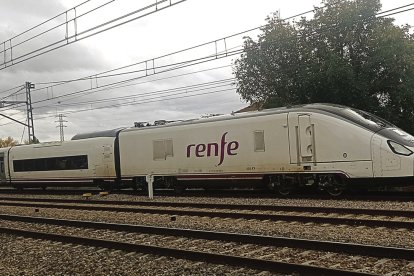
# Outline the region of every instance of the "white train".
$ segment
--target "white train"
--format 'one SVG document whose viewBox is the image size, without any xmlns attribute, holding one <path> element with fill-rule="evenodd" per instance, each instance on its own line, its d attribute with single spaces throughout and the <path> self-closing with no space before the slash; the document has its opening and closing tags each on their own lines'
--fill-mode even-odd
<svg viewBox="0 0 414 276">
<path fill-rule="evenodd" d="M 146 188 L 146 177 L 151 176 L 155 178 L 155 187 L 173 188 L 177 191 L 196 186 L 208 187 L 255 186 L 268 187 L 286 195 L 299 188 L 312 187 L 325 190 L 332 195 L 338 195 L 348 188 L 380 187 L 386 185 L 414 185 L 414 137 L 382 119 L 366 112 L 342 106 L 327 104 L 310 104 L 305 105 L 178 122 L 161 125 L 145 126 L 92 133 L 74 136 L 71 141 L 37 144 L 0 149 L 1 182 L 15 187 L 61 185 L 97 185 L 102 187 L 125 186 Z"/>
</svg>

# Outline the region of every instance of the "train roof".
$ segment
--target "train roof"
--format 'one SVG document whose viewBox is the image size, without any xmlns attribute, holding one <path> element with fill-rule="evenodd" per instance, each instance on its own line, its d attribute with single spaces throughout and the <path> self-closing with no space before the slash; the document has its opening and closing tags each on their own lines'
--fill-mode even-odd
<svg viewBox="0 0 414 276">
<path fill-rule="evenodd" d="M 254 111 L 238 113 L 233 113 L 229 115 L 213 116 L 215 117 L 186 120 L 169 123 L 162 125 L 149 125 L 124 129 L 123 132 L 134 131 L 143 129 L 174 126 L 214 122 L 239 118 L 244 118 L 255 117 L 292 112 L 315 112 L 327 114 L 349 121 L 374 131 L 377 131 L 384 127 L 395 127 L 394 125 L 378 117 L 367 112 L 345 106 L 335 104 L 316 103 L 312 104 L 298 105 Z"/>
<path fill-rule="evenodd" d="M 240 113 L 233 113 L 229 115 L 213 116 L 215 117 L 188 120 L 169 123 L 162 125 L 143 125 L 139 127 L 135 127 L 122 130 L 122 132 L 140 131 L 140 130 L 178 126 L 230 120 L 240 118 L 248 118 L 293 112 L 311 112 L 323 114 L 342 120 L 371 131 L 377 133 L 392 140 L 399 142 L 404 145 L 414 147 L 414 137 L 400 129 L 394 125 L 377 116 L 364 111 L 345 106 L 335 104 L 317 103 L 313 104 L 308 104 L 291 106 Z"/>
<path fill-rule="evenodd" d="M 167 121 L 163 120 L 157 121 L 153 124 L 145 123 L 136 123 L 136 127 L 126 128 L 118 128 L 110 130 L 100 131 L 74 135 L 71 140 L 78 140 L 102 137 L 117 137 L 118 133 L 125 132 L 138 131 L 159 128 L 197 124 L 230 120 L 240 118 L 248 118 L 293 112 L 314 112 L 323 114 L 343 120 L 374 132 L 381 132 L 381 135 L 400 142 L 405 145 L 414 146 L 414 137 L 399 129 L 394 125 L 381 118 L 367 112 L 349 107 L 335 104 L 318 103 L 308 104 L 291 106 L 269 109 L 239 113 L 234 113 L 227 115 L 214 116 L 209 118 L 205 118 L 176 121 Z"/>
<path fill-rule="evenodd" d="M 105 137 L 116 137 L 119 132 L 125 128 L 116 128 L 116 129 L 100 131 L 86 133 L 78 134 L 74 135 L 71 140 L 79 140 L 92 138 Z"/>
</svg>

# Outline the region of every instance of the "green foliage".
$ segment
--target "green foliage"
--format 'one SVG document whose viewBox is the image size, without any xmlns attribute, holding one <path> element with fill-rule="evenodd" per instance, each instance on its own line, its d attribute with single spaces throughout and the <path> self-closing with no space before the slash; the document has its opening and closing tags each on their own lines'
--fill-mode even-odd
<svg viewBox="0 0 414 276">
<path fill-rule="evenodd" d="M 266 107 L 272 107 L 319 102 L 342 104 L 371 112 L 390 121 L 409 132 L 414 133 L 414 41 L 409 26 L 395 26 L 392 19 L 374 16 L 381 8 L 380 0 L 348 0 L 337 3 L 332 0 L 325 0 L 321 2 L 327 8 L 318 8 L 312 19 L 303 18 L 299 21 L 290 23 L 283 22 L 273 17 L 267 17 L 268 24 L 263 28 L 257 42 L 250 38 L 246 38 L 244 44 L 245 53 L 234 64 L 234 73 L 237 79 L 237 90 L 243 99 L 250 102 L 260 102 Z"/>
<path fill-rule="evenodd" d="M 8 147 L 17 145 L 18 144 L 19 144 L 17 140 L 15 140 L 11 137 L 10 136 L 4 139 L 0 138 L 0 148 Z"/>
</svg>

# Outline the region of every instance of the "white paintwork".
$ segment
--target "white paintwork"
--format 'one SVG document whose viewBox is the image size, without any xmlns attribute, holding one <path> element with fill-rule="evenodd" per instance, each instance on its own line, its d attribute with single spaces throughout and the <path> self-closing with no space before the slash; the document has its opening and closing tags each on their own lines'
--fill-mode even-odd
<svg viewBox="0 0 414 276">
<path fill-rule="evenodd" d="M 356 124 L 326 112 L 318 112 L 311 109 L 300 113 L 297 109 L 280 109 L 256 112 L 169 124 L 170 125 L 126 129 L 119 133 L 120 170 L 122 179 L 131 181 L 135 177 L 152 180 L 157 176 L 175 176 L 179 179 L 197 179 L 204 178 L 227 179 L 233 177 L 260 179 L 265 175 L 298 173 L 315 174 L 339 173 L 349 178 L 384 178 L 414 176 L 414 153 L 409 156 L 397 155 L 389 147 L 386 138 Z M 15 184 L 33 181 L 49 182 L 66 182 L 102 180 L 116 180 L 114 137 L 99 137 L 80 140 L 39 144 L 14 147 L 10 149 L 0 149 L 0 156 L 4 154 L 6 175 Z M 14 160 L 67 156 L 88 155 L 88 169 L 32 172 L 14 172 L 12 164 Z M 154 160 L 154 144 L 164 145 L 168 156 Z M 255 152 L 255 136 L 260 146 L 262 131 L 264 135 L 264 152 L 261 146 Z M 400 130 L 395 131 L 403 136 L 414 139 Z M 152 181 L 147 181 L 152 192 Z M 409 149 L 414 152 L 414 147 Z M 170 146 L 172 141 L 172 153 Z"/>
<path fill-rule="evenodd" d="M 25 145 L 13 147 L 10 151 L 11 178 L 14 183 L 23 182 L 27 180 L 40 180 L 44 181 L 60 179 L 63 181 L 79 181 L 97 179 L 115 179 L 114 154 L 114 138 L 103 137 L 101 138 L 94 138 L 82 140 Z M 77 155 L 88 155 L 88 169 L 68 170 L 41 171 L 21 172 L 14 172 L 13 167 L 13 160 L 31 159 L 40 158 L 71 156 Z"/>
<path fill-rule="evenodd" d="M 8 175 L 8 167 L 7 160 L 8 152 L 9 148 L 0 148 L 0 167 L 3 166 L 3 171 L 0 171 L 0 184 L 5 184 L 9 178 Z"/>
<path fill-rule="evenodd" d="M 413 176 L 413 155 L 408 156 L 400 155 L 395 154 L 390 148 L 387 143 L 387 139 L 385 139 L 379 135 L 375 134 L 373 137 L 371 146 L 373 154 L 373 159 L 374 177 L 390 177 L 409 176 Z M 414 152 L 414 148 L 408 148 Z"/>
<path fill-rule="evenodd" d="M 373 165 L 373 156 L 375 156 L 375 147 L 370 146 L 375 133 L 352 123 L 326 114 L 311 112 L 291 112 L 273 114 L 268 112 L 253 116 L 238 115 L 222 120 L 209 120 L 158 127 L 151 127 L 130 129 L 120 132 L 120 149 L 122 177 L 144 176 L 149 174 L 168 176 L 240 174 L 272 174 L 296 172 L 301 173 L 319 172 L 324 173 L 341 173 L 350 178 L 364 178 L 376 176 L 413 176 L 413 155 L 406 158 L 397 156 L 387 148 L 386 138 L 380 137 L 376 139 L 384 140 L 381 150 L 381 174 L 376 174 L 377 165 Z M 220 144 L 221 136 L 227 132 L 226 140 L 227 145 L 232 141 L 238 141 L 237 155 L 225 156 L 223 163 L 219 165 L 220 158 L 216 156 L 196 157 L 194 153 L 195 147 L 191 148 L 192 152 L 191 156 L 187 157 L 188 145 L 208 144 L 214 142 Z M 174 155 L 163 160 L 153 160 L 153 140 L 172 139 Z M 265 152 L 254 152 L 254 146 L 253 131 L 264 130 L 265 136 Z M 393 162 L 403 159 L 408 161 L 397 168 Z M 391 152 L 393 156 L 385 156 L 385 152 Z M 384 171 L 393 166 L 392 170 Z"/>
</svg>

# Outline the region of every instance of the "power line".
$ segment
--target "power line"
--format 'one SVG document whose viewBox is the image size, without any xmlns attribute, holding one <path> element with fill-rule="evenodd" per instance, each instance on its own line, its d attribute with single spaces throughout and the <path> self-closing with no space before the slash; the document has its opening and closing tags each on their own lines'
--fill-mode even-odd
<svg viewBox="0 0 414 276">
<path fill-rule="evenodd" d="M 181 94 L 186 94 L 186 92 L 182 92 L 171 95 L 169 96 L 176 96 L 178 97 L 171 97 L 167 98 L 163 96 L 157 97 L 143 101 L 121 104 L 116 104 L 93 108 L 84 109 L 62 112 L 62 114 L 70 114 L 88 111 L 94 110 L 98 110 L 102 109 L 119 107 L 122 106 L 133 105 L 137 105 L 151 103 L 156 102 L 173 100 L 178 99 L 189 98 L 198 96 L 216 94 L 236 90 L 233 88 L 229 89 L 225 89 L 213 91 L 206 92 L 190 95 L 184 95 Z M 39 120 L 51 117 L 53 117 L 56 115 L 50 115 L 42 117 L 38 117 Z M 182 95 L 182 96 L 177 96 L 178 95 Z"/>
<path fill-rule="evenodd" d="M 136 73 L 136 70 L 123 73 L 115 74 L 103 75 L 113 72 L 125 69 L 130 67 L 135 66 L 153 61 L 173 55 L 205 46 L 220 41 L 224 41 L 227 39 L 247 33 L 256 30 L 263 28 L 270 24 L 266 24 L 253 28 L 234 34 L 218 39 L 204 43 L 184 49 L 164 55 L 158 57 L 124 66 L 106 71 L 100 73 L 79 78 L 75 79 L 58 81 L 48 82 L 40 82 L 34 83 L 38 85 L 52 84 L 54 85 L 33 90 L 33 92 L 46 89 L 51 89 L 52 87 L 72 82 L 93 79 L 104 78 L 126 74 Z M 340 0 L 333 3 L 329 3 L 322 7 L 317 7 L 311 10 L 300 13 L 280 20 L 281 21 L 285 21 L 314 12 L 317 10 L 327 8 L 327 7 L 337 5 L 345 0 Z M 404 11 L 397 11 L 404 8 L 414 5 L 414 3 L 411 3 L 385 11 L 377 13 L 381 17 L 389 16 L 408 11 L 413 9 L 402 10 Z M 392 11 L 396 11 L 398 12 L 390 13 Z M 83 2 L 85 3 L 89 1 Z M 65 13 L 61 13 L 61 15 Z M 8 91 L 13 89 L 9 89 Z M 2 91 L 1 93 L 6 91 Z"/>
<path fill-rule="evenodd" d="M 94 79 L 106 78 L 116 76 L 141 72 L 145 72 L 162 68 L 175 65 L 176 64 L 171 64 L 160 66 L 155 66 L 155 62 L 155 61 L 165 57 L 169 57 L 176 54 L 181 53 L 208 45 L 212 44 L 216 44 L 221 41 L 225 44 L 226 39 L 227 39 L 253 31 L 264 27 L 270 24 L 266 24 L 258 27 L 234 34 L 218 39 L 204 43 L 184 49 L 160 56 L 143 61 L 131 64 L 103 72 L 97 74 L 75 79 L 58 81 L 52 82 L 41 82 L 35 83 L 40 85 L 49 84 L 54 84 L 47 87 L 43 87 L 33 91 L 37 91 L 46 89 L 71 82 Z M 131 67 L 139 65 L 147 65 L 152 62 L 154 66 L 144 69 L 112 74 L 107 74 L 109 73 L 125 69 Z M 395 8 L 385 11 L 377 13 L 377 15 L 381 15 L 381 17 L 392 15 L 399 13 L 405 12 L 412 9 L 400 11 L 390 14 L 385 14 L 387 13 L 410 6 L 414 5 L 414 3 Z M 286 21 L 309 13 L 321 8 L 317 8 L 312 10 L 311 10 L 282 19 L 279 21 Z M 325 8 L 329 6 L 335 5 L 344 1 L 345 0 L 341 0 L 334 3 L 328 4 L 322 8 Z M 209 55 L 211 56 L 203 57 L 204 59 L 213 57 L 214 54 Z M 184 61 L 183 63 L 187 63 L 192 61 Z M 215 53 L 220 55 L 220 51 Z M 226 52 L 224 49 L 221 53 Z M 237 46 L 241 48 L 241 45 Z"/>
<path fill-rule="evenodd" d="M 37 109 L 56 106 L 75 106 L 89 104 L 94 104 L 108 102 L 112 102 L 118 100 L 128 100 L 132 99 L 136 100 L 139 97 L 151 96 L 156 95 L 164 95 L 173 92 L 180 91 L 184 91 L 187 93 L 209 89 L 232 85 L 234 84 L 235 77 L 216 81 L 202 83 L 180 87 L 161 90 L 142 93 L 135 94 L 124 96 L 93 100 L 88 101 L 78 102 L 63 104 L 52 105 L 48 105 L 37 107 Z"/>
<path fill-rule="evenodd" d="M 137 85 L 149 83 L 175 78 L 192 75 L 194 74 L 215 70 L 229 67 L 232 65 L 225 65 L 223 66 L 213 67 L 193 72 L 184 73 L 176 75 L 160 78 L 153 80 L 144 81 L 136 83 L 119 85 L 115 86 L 101 87 L 90 89 L 79 90 L 71 93 L 71 95 L 77 95 L 67 100 L 80 97 L 94 93 L 96 93 L 110 90 L 115 89 Z M 17 105 L 13 108 L 9 108 L 5 111 L 9 110 L 14 109 L 21 106 Z M 136 78 L 132 79 L 127 81 L 133 81 L 138 79 Z"/>
<path fill-rule="evenodd" d="M 98 110 L 108 108 L 113 108 L 122 106 L 146 104 L 156 102 L 174 100 L 179 99 L 190 98 L 199 96 L 208 95 L 227 92 L 236 90 L 233 88 L 229 89 L 224 89 L 206 92 L 199 93 L 190 95 L 182 95 L 187 93 L 186 92 L 182 92 L 171 95 L 168 98 L 164 96 L 160 96 L 151 98 L 143 101 L 121 104 L 108 105 L 103 107 L 92 108 L 76 110 L 71 111 L 61 112 L 62 115 L 72 114 L 76 113 L 89 111 L 94 110 Z M 42 117 L 37 117 L 37 120 L 45 119 L 53 117 L 56 117 L 56 115 L 46 115 Z M 12 124 L 14 122 L 10 122 L 0 125 L 1 126 L 3 126 Z M 171 97 L 174 96 L 176 97 Z"/>
<path fill-rule="evenodd" d="M 167 66 L 172 66 L 175 64 L 170 64 L 165 66 L 155 67 L 155 61 L 164 58 L 177 54 L 196 49 L 213 43 L 217 45 L 218 42 L 221 41 L 225 44 L 227 39 L 244 34 L 262 28 L 269 24 L 265 24 L 260 26 L 243 31 L 235 34 L 211 41 L 177 51 L 154 58 L 113 69 L 96 74 L 83 77 L 75 79 L 58 81 L 50 82 L 40 82 L 34 83 L 37 85 L 52 84 L 51 86 L 35 89 L 31 92 L 47 89 L 52 89 L 57 86 L 68 83 L 78 81 L 105 78 L 122 75 L 152 70 L 158 70 L 159 68 L 163 68 Z M 153 63 L 153 67 L 148 68 L 144 70 L 135 70 L 127 72 L 122 73 L 110 74 L 108 73 L 114 72 L 125 69 L 131 67 L 146 64 L 144 65 L 148 65 L 151 61 Z M 280 20 L 285 21 L 313 12 L 320 8 L 316 8 L 305 12 L 303 12 Z M 345 0 L 340 0 L 333 3 L 326 4 L 323 8 L 330 6 L 332 6 L 344 1 Z M 219 54 L 217 50 L 215 54 Z M 241 45 L 237 46 L 241 48 Z"/>
<path fill-rule="evenodd" d="M 227 39 L 245 34 L 262 28 L 270 24 L 265 24 L 240 32 L 224 37 L 214 40 L 193 46 L 163 55 L 150 59 L 134 63 L 120 67 L 102 72 L 97 74 L 87 76 L 75 79 L 57 81 L 49 82 L 38 82 L 34 84 L 39 85 L 43 85 L 48 84 L 59 85 L 77 81 L 86 80 L 93 78 L 102 78 L 107 77 L 113 75 L 103 75 L 113 72 L 125 69 L 131 67 L 151 62 L 160 59 L 164 58 L 198 48 L 221 41 L 225 41 Z M 299 13 L 280 20 L 285 21 L 314 12 L 319 8 L 314 9 Z M 327 8 L 328 6 L 332 6 L 340 3 L 346 0 L 340 0 L 333 3 L 329 3 L 321 8 Z M 136 71 L 131 71 L 124 74 L 132 73 Z M 41 88 L 36 90 L 46 89 L 46 87 Z M 50 88 L 51 86 L 47 87 Z"/>
<path fill-rule="evenodd" d="M 389 16 L 390 15 L 390 11 L 393 11 L 400 10 L 391 14 L 395 14 L 405 12 L 412 9 L 401 10 L 402 7 L 406 7 L 414 5 L 414 3 L 411 4 L 407 5 L 406 5 L 389 10 L 378 13 L 374 16 L 367 18 L 373 20 L 376 16 L 379 17 Z M 323 29 L 319 29 L 318 31 L 313 33 L 313 35 L 321 34 L 322 31 L 326 31 L 326 30 L 340 27 L 340 24 L 336 25 L 334 25 L 327 27 Z M 173 65 L 180 66 L 180 65 L 185 66 L 191 66 L 189 65 L 183 65 L 186 62 L 180 62 L 182 63 L 175 64 Z M 361 20 L 356 20 L 355 22 L 361 21 L 365 21 L 368 19 L 366 18 L 362 18 Z M 133 78 L 133 79 L 125 81 L 120 82 L 121 83 L 128 82 L 136 79 L 138 78 Z M 119 84 L 119 81 L 115 83 L 111 83 L 110 85 L 115 85 Z M 95 110 L 93 109 L 87 109 L 83 111 L 91 110 Z M 104 108 L 106 107 L 101 107 L 98 109 Z M 183 67 L 178 67 L 181 68 Z M 48 99 L 51 100 L 53 99 Z M 110 107 L 112 106 L 107 106 Z"/>
<path fill-rule="evenodd" d="M 148 69 L 136 70 L 127 73 L 135 72 L 145 72 L 147 73 L 143 76 L 104 85 L 104 87 L 109 87 L 113 85 L 116 85 L 146 77 L 148 76 L 147 71 L 152 70 L 154 71 L 152 74 L 157 74 L 166 72 L 172 70 L 176 70 L 177 68 L 181 68 L 194 65 L 195 64 L 207 62 L 213 60 L 235 55 L 245 52 L 245 49 L 242 49 L 229 52 L 225 50 L 221 52 L 212 54 L 199 58 L 165 65 Z M 75 94 L 82 93 L 91 89 L 83 90 L 59 96 L 35 102 L 36 103 L 52 100 L 59 98 L 66 97 Z M 335 25 L 326 27 L 326 28 L 316 31 L 311 35 L 316 35 L 321 34 L 321 31 L 325 31 L 340 27 L 340 23 L 339 25 Z M 405 7 L 414 5 L 414 3 L 406 5 L 396 8 L 378 13 L 379 14 L 386 14 L 381 16 L 386 16 L 389 11 L 394 11 Z M 372 20 L 376 17 L 374 16 L 370 18 L 363 18 L 358 21 Z M 155 70 L 163 69 L 164 68 L 168 68 L 161 71 L 154 72 Z M 402 10 L 404 11 L 399 11 L 399 13 L 405 12 L 407 10 Z M 100 76 L 103 77 L 109 77 L 107 76 Z M 217 40 L 213 41 L 217 43 Z M 175 68 L 169 68 L 175 66 Z M 119 74 L 125 74 L 124 72 Z"/>
<path fill-rule="evenodd" d="M 3 94 L 13 90 L 19 89 L 18 91 L 14 92 L 11 94 L 7 96 L 2 98 L 3 99 L 7 98 L 19 92 L 24 89 L 25 89 L 24 85 L 21 85 L 8 89 L 1 91 L 0 94 Z"/>
<path fill-rule="evenodd" d="M 153 0 L 153 3 L 123 15 L 86 29 L 78 33 L 78 19 L 94 12 L 116 1 L 110 0 L 77 16 L 77 9 L 90 1 L 86 1 L 66 11 L 31 28 L 17 35 L 2 42 L 3 50 L 0 50 L 0 57 L 4 58 L 0 66 L 0 70 L 23 62 L 79 41 L 131 22 L 181 3 L 188 0 L 176 0 L 176 3 L 171 0 Z M 45 40 L 44 36 L 49 33 L 56 30 L 64 31 L 64 38 L 57 39 L 53 38 L 53 42 L 30 51 L 21 50 L 23 53 L 17 56 L 12 55 L 23 45 L 38 38 L 40 42 Z M 23 39 L 22 41 L 16 41 L 17 39 L 34 31 L 48 23 L 56 20 L 62 17 L 64 21 L 52 27 Z M 72 11 L 73 11 L 73 18 L 69 18 Z M 71 27 L 74 30 L 71 32 Z"/>
<path fill-rule="evenodd" d="M 153 75 L 164 73 L 175 70 L 190 66 L 192 66 L 196 64 L 204 63 L 210 61 L 217 60 L 216 58 L 212 59 L 208 58 L 201 58 L 197 60 L 193 60 L 188 64 L 182 63 L 185 64 L 178 68 L 167 69 L 154 73 Z M 87 88 L 89 89 L 85 89 L 78 91 L 73 92 L 47 99 L 41 100 L 40 100 L 33 102 L 35 104 L 52 100 L 54 100 L 86 92 L 90 91 L 91 89 Z M 144 75 L 146 76 L 142 76 L 136 77 L 126 80 L 119 81 L 99 86 L 99 88 L 110 88 L 115 85 L 120 85 L 129 82 L 148 77 L 148 75 Z M 233 52 L 225 56 L 219 57 L 222 58 L 232 56 L 238 54 L 239 54 L 243 51 L 236 51 L 238 52 Z M 194 63 L 193 64 L 194 61 L 198 61 Z"/>
</svg>

